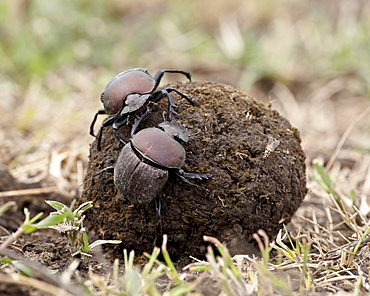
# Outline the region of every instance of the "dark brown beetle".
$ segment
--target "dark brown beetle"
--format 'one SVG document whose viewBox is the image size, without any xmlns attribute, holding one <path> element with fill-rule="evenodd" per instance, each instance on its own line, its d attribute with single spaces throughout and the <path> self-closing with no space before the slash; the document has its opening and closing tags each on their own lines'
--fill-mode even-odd
<svg viewBox="0 0 370 296">
<path fill-rule="evenodd" d="M 98 137 L 98 149 L 100 150 L 101 135 L 104 127 L 112 125 L 115 132 L 122 126 L 128 123 L 133 114 L 139 113 L 141 109 L 141 115 L 137 118 L 134 117 L 134 124 L 132 128 L 132 134 L 134 134 L 140 122 L 150 113 L 152 104 L 161 100 L 162 98 L 167 97 L 169 105 L 169 118 L 172 119 L 173 114 L 176 114 L 175 110 L 176 106 L 172 97 L 171 92 L 175 92 L 187 100 L 194 106 L 194 102 L 175 88 L 168 87 L 157 91 L 156 90 L 165 72 L 166 73 L 177 73 L 185 75 L 191 81 L 191 75 L 187 72 L 179 70 L 162 70 L 157 73 L 154 78 L 149 73 L 147 69 L 138 68 L 134 68 L 118 74 L 109 82 L 101 94 L 101 98 L 104 108 L 97 111 L 90 126 L 90 134 L 94 137 L 94 126 L 98 115 L 104 114 L 113 115 L 104 121 L 100 130 Z"/>
<path fill-rule="evenodd" d="M 124 146 L 119 156 L 114 169 L 114 182 L 120 196 L 128 198 L 133 204 L 146 204 L 151 202 L 160 192 L 167 181 L 169 172 L 173 172 L 185 182 L 192 184 L 187 178 L 209 179 L 212 176 L 208 173 L 189 173 L 185 172 L 180 168 L 184 165 L 185 159 L 185 150 L 179 142 L 165 132 L 157 128 L 147 128 L 135 134 L 131 141 Z"/>
</svg>

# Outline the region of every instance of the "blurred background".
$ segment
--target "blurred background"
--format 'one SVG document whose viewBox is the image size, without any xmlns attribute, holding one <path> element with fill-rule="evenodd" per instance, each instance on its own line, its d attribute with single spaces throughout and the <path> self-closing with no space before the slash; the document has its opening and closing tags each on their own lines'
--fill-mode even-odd
<svg viewBox="0 0 370 296">
<path fill-rule="evenodd" d="M 147 68 L 153 76 L 160 69 L 179 69 L 191 72 L 194 81 L 207 80 L 229 84 L 242 89 L 257 99 L 267 102 L 272 101 L 272 108 L 278 110 L 296 127 L 300 129 L 309 162 L 316 157 L 328 161 L 342 137 L 343 142 L 337 160 L 352 169 L 358 157 L 367 157 L 370 147 L 369 127 L 370 61 L 370 2 L 366 0 L 258 0 L 253 1 L 237 0 L 202 1 L 160 0 L 91 1 L 87 0 L 14 0 L 0 2 L 0 162 L 19 181 L 29 183 L 41 182 L 45 186 L 55 186 L 60 192 L 72 198 L 80 193 L 88 156 L 89 145 L 94 139 L 87 133 L 94 113 L 101 108 L 100 95 L 105 86 L 116 73 L 136 67 Z M 162 85 L 170 80 L 184 80 L 181 76 L 167 75 Z"/>
</svg>

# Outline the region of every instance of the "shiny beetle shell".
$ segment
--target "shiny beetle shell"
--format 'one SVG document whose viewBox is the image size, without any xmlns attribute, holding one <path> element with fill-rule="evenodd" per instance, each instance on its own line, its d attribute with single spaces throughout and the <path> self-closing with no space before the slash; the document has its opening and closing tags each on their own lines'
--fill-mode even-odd
<svg viewBox="0 0 370 296">
<path fill-rule="evenodd" d="M 185 150 L 180 143 L 179 143 L 170 136 L 163 131 L 157 128 L 147 128 L 140 131 L 133 137 L 131 141 L 134 146 L 140 153 L 143 157 L 157 164 L 166 168 L 179 168 L 183 166 L 185 162 Z"/>
<path fill-rule="evenodd" d="M 151 202 L 160 192 L 167 181 L 169 172 L 166 170 L 154 167 L 141 161 L 132 149 L 130 142 L 124 146 L 117 161 L 114 172 L 114 182 L 119 194 L 119 198 L 127 198 L 132 204 L 146 204 Z"/>
<path fill-rule="evenodd" d="M 178 142 L 161 130 L 157 128 L 147 128 L 139 132 L 132 138 L 130 142 L 125 145 L 120 154 L 116 163 L 114 173 L 114 182 L 120 197 L 129 199 L 134 204 L 146 204 L 151 202 L 160 192 L 166 183 L 168 178 L 169 173 L 168 169 L 175 168 L 179 168 L 184 164 L 185 158 L 185 150 Z M 145 161 L 141 160 L 133 149 L 133 146 Z"/>
<path fill-rule="evenodd" d="M 116 75 L 108 84 L 103 91 L 101 96 L 101 100 L 104 106 L 104 108 L 107 114 L 116 114 L 122 108 L 123 102 L 126 96 L 131 93 L 144 93 L 152 91 L 155 84 L 155 80 L 150 76 L 147 69 L 135 68 L 123 72 Z"/>
</svg>

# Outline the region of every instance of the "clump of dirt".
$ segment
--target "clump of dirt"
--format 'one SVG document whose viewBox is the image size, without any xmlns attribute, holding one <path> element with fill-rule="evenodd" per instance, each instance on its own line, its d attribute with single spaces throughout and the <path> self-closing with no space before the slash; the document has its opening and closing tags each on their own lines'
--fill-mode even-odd
<svg viewBox="0 0 370 296">
<path fill-rule="evenodd" d="M 299 132 L 284 118 L 264 104 L 257 101 L 245 93 L 230 86 L 209 82 L 188 82 L 169 85 L 194 99 L 197 105 L 191 107 L 186 100 L 176 97 L 178 106 L 176 119 L 186 126 L 191 136 L 189 142 L 182 144 L 186 151 L 185 172 L 208 172 L 212 174 L 212 178 L 208 180 L 196 180 L 197 186 L 185 183 L 175 176 L 170 176 L 160 195 L 162 206 L 160 224 L 156 216 L 156 209 L 154 201 L 146 205 L 133 205 L 126 199 L 119 199 L 114 184 L 112 174 L 104 173 L 93 179 L 93 175 L 106 167 L 114 165 L 122 148 L 114 136 L 111 128 L 105 128 L 102 139 L 102 149 L 98 152 L 96 140 L 91 145 L 89 163 L 83 192 L 80 202 L 93 201 L 94 207 L 87 212 L 87 219 L 98 235 L 103 239 L 122 239 L 122 248 L 133 249 L 139 255 L 144 251 L 151 252 L 154 246 L 160 244 L 164 233 L 168 235 L 167 247 L 174 260 L 192 255 L 201 257 L 207 251 L 203 235 L 214 236 L 227 244 L 233 253 L 250 253 L 252 235 L 262 228 L 272 240 L 284 224 L 288 223 L 299 206 L 306 193 L 305 156 L 300 144 Z M 156 126 L 163 121 L 163 111 L 167 110 L 167 103 L 164 98 L 140 127 L 141 129 Z M 279 140 L 280 144 L 268 158 L 262 158 L 269 136 Z M 131 127 L 125 126 L 120 131 L 124 139 L 129 139 Z"/>
</svg>

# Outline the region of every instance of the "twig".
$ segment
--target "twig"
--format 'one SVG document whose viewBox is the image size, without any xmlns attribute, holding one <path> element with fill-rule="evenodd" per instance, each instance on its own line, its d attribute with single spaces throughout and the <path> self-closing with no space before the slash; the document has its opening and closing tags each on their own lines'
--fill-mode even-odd
<svg viewBox="0 0 370 296">
<path fill-rule="evenodd" d="M 11 197 L 27 195 L 34 195 L 45 194 L 54 193 L 57 189 L 57 187 L 53 186 L 52 187 L 48 187 L 34 188 L 27 189 L 13 190 L 0 192 L 0 198 L 5 197 Z"/>
<path fill-rule="evenodd" d="M 16 232 L 11 234 L 0 246 L 0 252 L 4 251 L 5 249 L 20 237 L 24 233 L 24 229 L 20 227 Z"/>
</svg>

